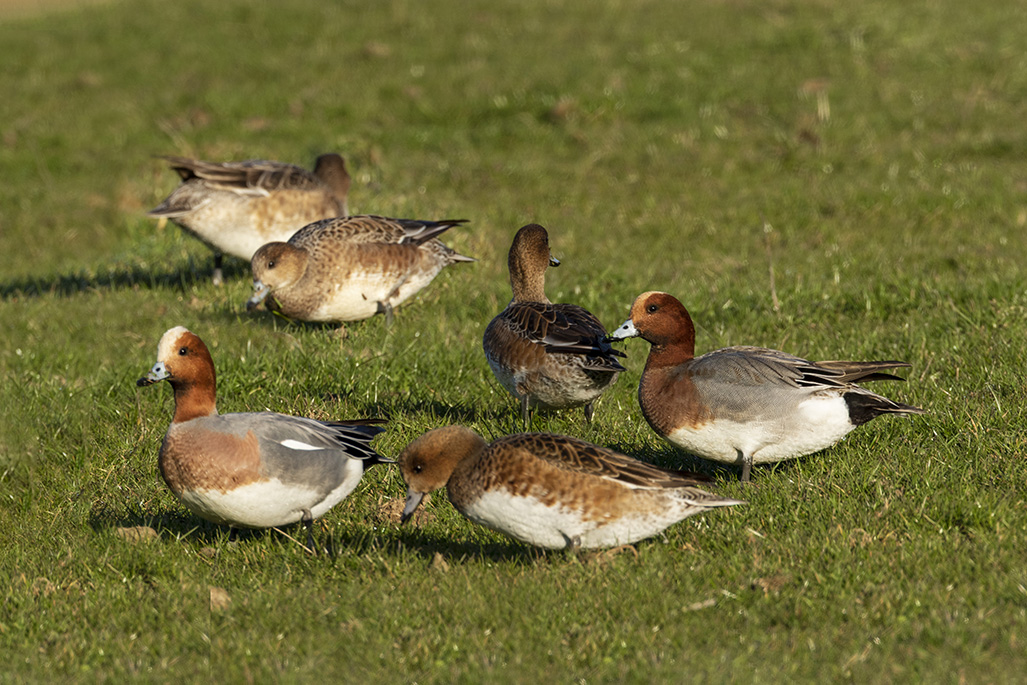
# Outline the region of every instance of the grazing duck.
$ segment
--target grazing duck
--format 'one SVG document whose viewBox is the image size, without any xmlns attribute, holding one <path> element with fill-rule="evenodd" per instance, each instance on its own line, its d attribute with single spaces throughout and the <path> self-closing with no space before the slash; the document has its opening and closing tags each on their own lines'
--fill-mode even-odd
<svg viewBox="0 0 1027 685">
<path fill-rule="evenodd" d="M 182 326 L 168 330 L 159 341 L 156 364 L 136 385 L 147 386 L 166 379 L 174 390 L 175 412 L 160 449 L 158 462 L 162 476 L 174 495 L 193 513 L 206 520 L 236 528 L 270 528 L 302 521 L 308 530 L 308 542 L 313 550 L 311 523 L 354 491 L 366 468 L 379 463 L 393 463 L 377 454 L 369 443 L 382 429 L 380 419 L 328 422 L 270 412 L 218 414 L 216 407 L 216 372 L 211 356 L 203 340 Z"/>
<path fill-rule="evenodd" d="M 173 156 L 164 157 L 182 178 L 182 183 L 158 206 L 149 212 L 149 216 L 167 218 L 208 245 L 214 252 L 214 283 L 222 282 L 222 255 L 227 254 L 249 261 L 256 250 L 267 242 L 288 240 L 297 230 L 310 223 L 328 217 L 348 215 L 347 201 L 351 180 L 342 157 L 335 153 L 318 156 L 313 173 L 294 165 L 264 160 L 218 163 Z"/>
<path fill-rule="evenodd" d="M 402 516 L 404 524 L 414 514 L 424 495 L 445 485 L 451 503 L 468 519 L 532 545 L 545 548 L 590 548 L 626 545 L 657 534 L 678 521 L 711 508 L 736 505 L 744 502 L 717 496 L 697 487 L 697 474 L 662 469 L 614 451 L 566 436 L 532 432 L 504 437 L 487 444 L 481 436 L 459 425 L 429 431 L 412 442 L 396 460 L 409 490 Z"/>
<path fill-rule="evenodd" d="M 637 393 L 643 414 L 654 431 L 669 442 L 708 460 L 741 465 L 741 481 L 748 481 L 752 465 L 792 459 L 832 446 L 856 427 L 882 414 L 923 414 L 925 410 L 889 400 L 855 384 L 859 381 L 904 380 L 885 371 L 911 366 L 900 361 L 831 361 L 813 362 L 775 350 L 756 347 L 729 347 L 694 357 L 695 327 L 686 309 L 675 297 L 663 292 L 646 292 L 634 299 L 629 318 L 609 336 L 613 339 L 640 337 L 652 344 Z"/>
<path fill-rule="evenodd" d="M 529 425 L 531 408 L 552 410 L 583 406 L 586 420 L 591 423 L 594 400 L 613 383 L 624 368 L 616 359 L 625 355 L 606 341 L 606 330 L 595 316 L 580 306 L 569 304 L 554 304 L 545 296 L 545 269 L 561 264 L 551 255 L 547 230 L 536 223 L 522 227 L 515 236 L 509 254 L 508 262 L 513 298 L 506 308 L 490 322 L 484 334 L 483 347 L 490 368 L 502 386 L 520 402 L 521 416 L 526 430 Z"/>
<path fill-rule="evenodd" d="M 457 253 L 438 240 L 437 236 L 466 220 L 424 221 L 364 215 L 329 219 L 311 224 L 296 233 L 286 242 L 273 242 L 263 246 L 254 254 L 251 263 L 254 280 L 254 294 L 247 303 L 247 309 L 252 309 L 270 295 L 268 307 L 294 319 L 322 322 L 340 322 L 366 319 L 377 313 L 385 313 L 387 325 L 392 323 L 393 309 L 428 285 L 443 268 L 453 263 L 477 261 Z"/>
</svg>

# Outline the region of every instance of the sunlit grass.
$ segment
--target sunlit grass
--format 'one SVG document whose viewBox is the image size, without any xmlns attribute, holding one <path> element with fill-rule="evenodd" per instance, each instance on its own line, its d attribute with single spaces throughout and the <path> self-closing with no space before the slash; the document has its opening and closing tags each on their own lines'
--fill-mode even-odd
<svg viewBox="0 0 1027 685">
<path fill-rule="evenodd" d="M 448 681 L 1010 681 L 1027 669 L 1027 518 L 1023 429 L 1027 244 L 1022 155 L 1027 87 L 1025 9 L 1016 3 L 631 2 L 319 3 L 190 2 L 115 2 L 0 23 L 7 69 L 0 71 L 0 322 L 0 523 L 7 532 L 0 567 L 0 650 L 9 680 L 141 679 Z M 206 339 L 218 367 L 220 411 L 271 410 L 324 417 L 388 416 L 391 428 L 375 444 L 389 456 L 428 428 L 457 421 L 491 437 L 519 430 L 515 405 L 491 376 L 480 348 L 484 326 L 510 299 L 505 256 L 515 230 L 532 220 L 546 225 L 562 267 L 549 271 L 548 296 L 581 304 L 613 327 L 642 290 L 667 289 L 692 310 L 700 351 L 736 344 L 766 345 L 816 359 L 905 359 L 912 364 L 907 383 L 877 384 L 875 390 L 930 411 L 924 418 L 875 420 L 820 455 L 755 472 L 753 484 L 662 444 L 643 421 L 634 395 L 646 345 L 628 342 L 627 374 L 600 401 L 592 427 L 576 412 L 541 416 L 536 428 L 578 436 L 656 463 L 705 470 L 719 493 L 748 500 L 747 506 L 691 519 L 621 555 L 541 553 L 469 524 L 438 494 L 418 525 L 400 529 L 391 516 L 403 485 L 395 469 L 378 468 L 320 524 L 334 555 L 310 558 L 286 536 L 272 531 L 229 540 L 226 531 L 191 517 L 161 483 L 155 457 L 172 408 L 168 387 L 136 389 L 164 329 L 184 324 Z M 306 165 L 325 150 L 343 153 L 354 177 L 350 206 L 354 211 L 472 222 L 446 234 L 447 243 L 480 262 L 447 270 L 385 328 L 381 317 L 347 326 L 347 335 L 244 311 L 249 269 L 230 260 L 222 289 L 209 284 L 210 252 L 196 241 L 143 217 L 177 182 L 156 155 L 171 153 L 218 159 L 270 158 Z M 131 543 L 116 530 L 150 525 L 159 538 Z"/>
</svg>

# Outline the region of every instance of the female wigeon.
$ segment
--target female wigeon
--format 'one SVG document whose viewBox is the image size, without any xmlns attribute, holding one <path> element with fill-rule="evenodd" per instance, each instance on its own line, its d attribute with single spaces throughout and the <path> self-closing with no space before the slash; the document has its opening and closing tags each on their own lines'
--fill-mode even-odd
<svg viewBox="0 0 1027 685">
<path fill-rule="evenodd" d="M 303 521 L 309 533 L 313 522 L 354 490 L 367 467 L 380 463 L 391 463 L 372 450 L 369 442 L 382 431 L 381 420 L 327 422 L 269 412 L 217 414 L 215 368 L 204 341 L 182 326 L 168 330 L 160 339 L 156 364 L 137 384 L 144 387 L 166 379 L 174 389 L 175 413 L 160 448 L 159 465 L 163 478 L 175 496 L 195 514 L 207 520 L 232 527 L 267 528 Z"/>
<path fill-rule="evenodd" d="M 536 432 L 504 437 L 487 444 L 481 436 L 461 426 L 449 426 L 427 432 L 408 445 L 397 460 L 409 491 L 401 519 L 405 522 L 413 515 L 424 495 L 444 486 L 454 507 L 472 521 L 533 545 L 549 549 L 606 547 L 629 544 L 654 535 L 685 518 L 711 508 L 744 503 L 715 495 L 697 488 L 697 474 L 662 469 L 614 451 L 569 437 Z"/>
<path fill-rule="evenodd" d="M 536 223 L 522 227 L 516 234 L 509 252 L 508 263 L 513 298 L 506 308 L 489 323 L 483 338 L 484 353 L 492 371 L 502 386 L 519 401 L 524 427 L 528 428 L 531 408 L 555 410 L 583 406 L 586 420 L 590 422 L 593 414 L 593 401 L 616 380 L 623 367 L 616 358 L 626 356 L 606 342 L 606 330 L 595 316 L 580 306 L 569 304 L 552 304 L 544 292 L 546 268 L 561 264 L 551 255 L 547 230 Z"/>
<path fill-rule="evenodd" d="M 297 230 L 310 223 L 324 218 L 348 215 L 347 201 L 351 180 L 342 157 L 334 153 L 319 156 L 312 173 L 298 166 L 266 160 L 218 163 L 173 156 L 164 157 L 183 181 L 159 206 L 148 212 L 149 216 L 167 218 L 208 245 L 214 252 L 214 283 L 221 284 L 222 254 L 229 254 L 249 261 L 256 250 L 267 242 L 288 240 Z"/>
<path fill-rule="evenodd" d="M 429 284 L 444 267 L 457 262 L 475 262 L 473 258 L 460 255 L 442 243 L 436 236 L 466 220 L 425 221 L 365 215 L 330 219 L 311 224 L 296 233 L 286 242 L 273 242 L 263 246 L 254 254 L 251 262 L 255 293 L 247 303 L 247 309 L 253 309 L 270 294 L 269 307 L 291 318 L 307 321 L 334 322 L 363 320 L 381 312 L 386 315 L 386 324 L 391 323 L 393 309 Z"/>
<path fill-rule="evenodd" d="M 612 340 L 639 336 L 652 345 L 639 386 L 639 401 L 644 416 L 656 433 L 670 442 L 706 459 L 742 465 L 741 481 L 748 481 L 753 463 L 770 463 L 803 456 L 831 446 L 856 427 L 882 414 L 924 414 L 923 409 L 891 401 L 854 384 L 858 381 L 904 380 L 882 371 L 911 366 L 899 361 L 850 362 L 846 361 L 813 362 L 774 350 L 756 347 L 728 347 L 694 358 L 695 327 L 687 311 L 677 299 L 664 292 L 645 292 L 634 300 L 629 319 L 611 334 Z"/>
</svg>

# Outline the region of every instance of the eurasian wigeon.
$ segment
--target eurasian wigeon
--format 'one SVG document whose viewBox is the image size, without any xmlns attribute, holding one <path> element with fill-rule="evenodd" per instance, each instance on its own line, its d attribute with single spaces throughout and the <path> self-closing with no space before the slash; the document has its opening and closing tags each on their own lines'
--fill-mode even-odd
<svg viewBox="0 0 1027 685">
<path fill-rule="evenodd" d="M 806 455 L 831 446 L 856 427 L 882 414 L 923 414 L 925 410 L 889 400 L 857 385 L 856 381 L 904 380 L 883 371 L 911 366 L 900 361 L 831 361 L 813 362 L 775 350 L 756 347 L 728 347 L 694 357 L 695 330 L 688 312 L 676 298 L 664 292 L 646 292 L 634 299 L 629 318 L 610 335 L 613 340 L 639 336 L 652 345 L 639 386 L 639 401 L 644 416 L 655 432 L 669 442 L 706 459 L 742 465 L 741 481 L 748 481 L 752 464 L 777 462 Z"/>
<path fill-rule="evenodd" d="M 481 436 L 462 426 L 450 426 L 426 432 L 406 447 L 397 460 L 409 491 L 401 519 L 406 522 L 414 513 L 425 494 L 445 486 L 453 506 L 470 520 L 532 545 L 550 549 L 607 547 L 628 544 L 657 534 L 678 521 L 711 508 L 735 505 L 743 502 L 714 495 L 697 487 L 697 474 L 662 469 L 614 451 L 570 437 L 540 433 L 527 433 L 504 437 L 487 444 Z"/>
<path fill-rule="evenodd" d="M 442 243 L 437 236 L 466 220 L 425 221 L 362 215 L 324 220 L 304 227 L 285 242 L 273 242 L 263 246 L 254 254 L 251 262 L 255 293 L 247 303 L 247 309 L 252 309 L 271 294 L 268 306 L 291 318 L 307 321 L 334 322 L 363 320 L 380 312 L 386 314 L 386 323 L 391 323 L 393 309 L 428 285 L 443 268 L 452 263 L 477 261 L 459 254 Z"/>
<path fill-rule="evenodd" d="M 166 379 L 174 389 L 175 413 L 160 448 L 158 464 L 163 478 L 175 496 L 195 514 L 207 520 L 232 527 L 267 528 L 303 521 L 309 533 L 313 522 L 355 489 L 367 467 L 380 463 L 391 463 L 373 450 L 369 442 L 383 430 L 380 419 L 328 422 L 270 412 L 218 414 L 216 407 L 216 372 L 211 356 L 203 340 L 182 326 L 169 329 L 160 339 L 156 364 L 137 384 L 144 387 Z"/>
<path fill-rule="evenodd" d="M 584 308 L 573 304 L 553 304 L 544 293 L 546 267 L 561 264 L 551 255 L 547 230 L 536 223 L 521 228 L 515 236 L 509 252 L 508 263 L 513 298 L 506 308 L 489 323 L 483 337 L 484 352 L 490 368 L 502 386 L 520 402 L 521 415 L 526 430 L 529 424 L 531 408 L 552 410 L 583 406 L 586 420 L 590 422 L 593 414 L 593 401 L 616 380 L 623 367 L 616 358 L 626 356 L 606 341 L 606 330 L 597 318 Z"/>
<path fill-rule="evenodd" d="M 148 212 L 149 216 L 167 218 L 208 245 L 214 252 L 214 282 L 219 285 L 222 279 L 222 254 L 229 254 L 249 261 L 259 247 L 269 242 L 287 240 L 300 228 L 319 219 L 348 215 L 348 196 L 351 180 L 342 157 L 335 153 L 318 156 L 313 173 L 292 164 L 260 160 L 220 163 L 170 156 L 165 158 L 183 181 L 160 205 Z"/>
</svg>

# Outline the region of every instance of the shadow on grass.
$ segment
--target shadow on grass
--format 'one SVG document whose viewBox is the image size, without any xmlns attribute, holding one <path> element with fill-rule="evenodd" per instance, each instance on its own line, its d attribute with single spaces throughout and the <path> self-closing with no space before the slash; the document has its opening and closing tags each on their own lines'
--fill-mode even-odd
<svg viewBox="0 0 1027 685">
<path fill-rule="evenodd" d="M 477 405 L 464 403 L 460 403 L 455 405 L 443 403 L 436 400 L 423 400 L 410 397 L 397 402 L 392 406 L 383 408 L 384 413 L 390 418 L 394 414 L 410 415 L 430 419 L 434 427 L 441 427 L 456 424 L 464 424 L 476 423 L 486 418 Z"/>
<path fill-rule="evenodd" d="M 89 526 L 98 532 L 124 528 L 147 527 L 153 529 L 160 539 L 190 541 L 206 546 L 227 542 L 244 543 L 275 538 L 286 544 L 293 543 L 303 548 L 307 540 L 307 532 L 303 524 L 299 523 L 265 529 L 234 528 L 213 523 L 179 510 L 164 511 L 156 514 L 131 514 L 117 515 L 103 508 L 91 512 L 89 516 Z M 316 521 L 313 528 L 314 543 L 321 552 L 327 551 L 333 559 L 338 553 L 348 551 L 349 536 L 340 536 L 334 532 L 326 532 Z M 354 534 L 352 540 L 360 540 L 362 536 Z"/>
<path fill-rule="evenodd" d="M 401 533 L 401 538 L 394 543 L 400 551 L 404 550 L 417 555 L 429 562 L 434 562 L 438 553 L 448 560 L 468 558 L 491 561 L 497 563 L 513 563 L 529 565 L 546 558 L 565 558 L 569 553 L 563 550 L 546 550 L 529 546 L 512 540 L 500 542 L 474 542 L 454 539 L 415 528 L 404 528 Z"/>
<path fill-rule="evenodd" d="M 191 515 L 184 511 L 174 510 L 151 513 L 126 513 L 118 514 L 102 506 L 91 509 L 88 519 L 89 526 L 95 531 L 115 530 L 120 528 L 147 527 L 154 529 L 161 538 L 166 534 L 176 539 L 185 539 L 192 538 L 208 544 L 214 543 L 230 535 L 231 529 L 226 526 L 220 526 Z M 251 533 L 261 533 L 265 531 L 256 531 L 240 530 L 239 533 L 245 536 Z"/>
<path fill-rule="evenodd" d="M 136 287 L 186 289 L 195 284 L 210 284 L 213 272 L 211 261 L 204 261 L 202 265 L 191 260 L 180 269 L 156 270 L 137 265 L 117 265 L 102 272 L 85 270 L 52 278 L 28 277 L 0 284 L 0 300 L 49 295 L 71 295 L 103 289 L 116 290 Z M 251 277 L 249 266 L 241 260 L 229 260 L 222 269 L 225 280 Z"/>
<path fill-rule="evenodd" d="M 608 447 L 632 457 L 659 467 L 668 469 L 692 472 L 714 480 L 737 480 L 740 476 L 740 467 L 703 459 L 682 450 L 669 446 L 663 449 L 649 450 L 633 450 L 619 443 L 612 443 Z"/>
<path fill-rule="evenodd" d="M 286 326 L 301 330 L 306 330 L 324 333 L 326 335 L 340 335 L 346 326 L 335 322 L 310 322 L 290 318 L 276 311 L 269 310 L 262 304 L 252 311 L 245 311 L 245 300 L 238 303 L 241 310 L 257 324 L 269 326 Z M 220 313 L 226 322 L 234 323 L 239 313 L 233 310 L 226 310 Z M 252 274 L 247 270 L 248 275 L 252 278 Z M 352 324 L 359 324 L 363 322 L 352 322 Z"/>
<path fill-rule="evenodd" d="M 741 474 L 741 465 L 727 464 L 704 459 L 681 450 L 669 446 L 665 449 L 634 451 L 622 448 L 619 444 L 612 444 L 610 447 L 642 461 L 664 468 L 694 472 L 718 481 L 738 482 Z M 780 473 L 786 476 L 803 461 L 810 458 L 815 458 L 818 453 L 767 464 L 754 465 L 751 477 L 754 484 L 772 474 Z"/>
<path fill-rule="evenodd" d="M 567 553 L 561 550 L 541 550 L 512 541 L 506 542 L 475 542 L 459 540 L 413 528 L 401 528 L 398 538 L 390 534 L 383 535 L 379 527 L 363 526 L 347 529 L 326 530 L 315 522 L 313 535 L 319 554 L 334 559 L 340 556 L 387 552 L 416 555 L 433 564 L 438 553 L 448 560 L 468 558 L 507 563 L 532 564 L 544 558 L 563 558 Z M 206 546 L 232 541 L 242 544 L 274 537 L 287 544 L 291 541 L 299 546 L 306 542 L 306 529 L 300 524 L 257 530 L 232 528 L 215 524 L 178 510 L 163 511 L 155 514 L 116 514 L 103 506 L 90 511 L 88 520 L 90 527 L 97 532 L 138 527 L 152 528 L 161 539 L 191 541 Z"/>
</svg>

